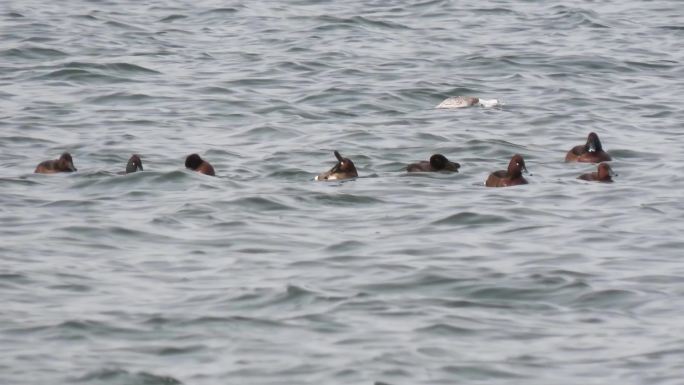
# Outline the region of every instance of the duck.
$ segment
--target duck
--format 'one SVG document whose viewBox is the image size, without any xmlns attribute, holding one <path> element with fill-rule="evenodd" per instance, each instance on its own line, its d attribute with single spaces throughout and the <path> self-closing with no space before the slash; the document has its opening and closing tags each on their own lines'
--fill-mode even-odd
<svg viewBox="0 0 684 385">
<path fill-rule="evenodd" d="M 409 164 L 407 167 L 407 172 L 427 172 L 444 171 L 448 171 L 459 172 L 460 164 L 448 160 L 444 155 L 440 154 L 433 154 L 428 161 L 421 161 L 417 163 Z"/>
<path fill-rule="evenodd" d="M 204 160 L 197 154 L 192 154 L 187 157 L 185 163 L 185 167 L 192 170 L 205 175 L 215 176 L 215 172 L 214 169 L 210 163 Z"/>
<path fill-rule="evenodd" d="M 126 174 L 133 173 L 137 171 L 143 171 L 143 167 L 141 159 L 139 155 L 137 154 L 133 154 L 129 159 L 127 163 L 125 172 Z"/>
<path fill-rule="evenodd" d="M 527 172 L 526 166 L 523 157 L 518 154 L 514 154 L 510 161 L 507 170 L 502 170 L 496 171 L 490 174 L 485 183 L 486 187 L 505 187 L 519 185 L 528 184 L 527 180 L 522 175 L 522 171 Z"/>
<path fill-rule="evenodd" d="M 612 176 L 617 176 L 612 169 L 608 163 L 602 162 L 597 167 L 597 172 L 587 173 L 580 175 L 578 179 L 590 181 L 606 182 L 607 183 L 613 182 Z"/>
<path fill-rule="evenodd" d="M 358 177 L 358 174 L 354 164 L 350 159 L 342 157 L 342 155 L 335 149 L 334 154 L 338 161 L 330 170 L 317 175 L 314 179 L 318 181 L 342 180 L 347 179 Z"/>
<path fill-rule="evenodd" d="M 575 162 L 598 163 L 612 160 L 611 156 L 606 152 L 604 151 L 600 140 L 598 136 L 595 132 L 591 132 L 588 136 L 585 144 L 576 146 L 567 152 L 565 160 L 567 162 Z"/>
<path fill-rule="evenodd" d="M 73 172 L 78 171 L 74 165 L 72 157 L 70 153 L 65 152 L 57 159 L 53 160 L 49 160 L 39 163 L 34 172 L 35 173 L 48 174 L 64 172 Z"/>
<path fill-rule="evenodd" d="M 446 99 L 436 106 L 435 108 L 442 109 L 452 109 L 469 107 L 477 105 L 484 107 L 492 107 L 500 105 L 498 99 L 482 99 L 477 97 L 467 96 L 458 96 L 454 97 L 450 97 Z"/>
</svg>

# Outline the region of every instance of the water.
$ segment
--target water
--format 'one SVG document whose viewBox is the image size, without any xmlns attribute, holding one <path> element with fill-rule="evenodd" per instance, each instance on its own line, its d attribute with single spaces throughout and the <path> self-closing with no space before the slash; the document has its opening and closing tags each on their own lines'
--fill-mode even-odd
<svg viewBox="0 0 684 385">
<path fill-rule="evenodd" d="M 29 0 L 4 2 L 0 10 L 0 235 L 0 383 L 5 384 L 454 384 L 680 384 L 684 358 L 681 328 L 684 312 L 682 125 L 684 15 L 679 0 L 536 2 L 503 1 L 349 2 L 92 1 L 47 3 Z M 584 141 L 589 131 L 598 132 L 619 176 L 613 185 L 576 181 L 577 175 L 594 170 L 594 165 L 562 163 L 566 150 Z M 513 152 L 525 155 L 530 185 L 494 190 L 482 186 L 489 172 L 504 168 Z M 402 168 L 439 151 L 463 166 L 459 174 L 407 175 Z M 333 166 L 335 148 L 354 161 L 362 177 L 342 183 L 314 183 L 313 176 Z M 434 105 L 455 94 L 503 100 L 503 107 L 435 110 Z M 72 152 L 78 174 L 33 175 L 39 161 L 56 158 L 63 150 Z M 184 157 L 195 151 L 213 164 L 219 177 L 201 176 L 183 169 Z M 141 153 L 146 172 L 120 176 L 131 153 Z"/>
</svg>

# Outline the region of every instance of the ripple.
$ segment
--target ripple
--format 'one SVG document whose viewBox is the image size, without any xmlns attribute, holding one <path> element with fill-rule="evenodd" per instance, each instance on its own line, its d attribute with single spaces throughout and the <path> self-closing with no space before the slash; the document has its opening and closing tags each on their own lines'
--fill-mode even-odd
<svg viewBox="0 0 684 385">
<path fill-rule="evenodd" d="M 323 31 L 335 29 L 342 27 L 354 26 L 369 27 L 392 30 L 410 30 L 411 28 L 400 23 L 384 21 L 383 20 L 373 19 L 362 16 L 355 16 L 348 18 L 339 17 L 328 15 L 323 15 L 316 18 L 317 21 L 324 23 L 323 25 L 319 25 L 315 30 Z"/>
<path fill-rule="evenodd" d="M 18 273 L 0 273 L 0 287 L 7 289 L 29 285 L 33 284 L 35 282 L 26 275 Z"/>
<path fill-rule="evenodd" d="M 157 375 L 146 372 L 140 372 L 132 373 L 123 369 L 97 369 L 99 370 L 92 371 L 78 378 L 73 379 L 75 382 L 82 383 L 107 384 L 134 384 L 157 385 L 179 385 L 183 383 L 173 377 Z"/>
<path fill-rule="evenodd" d="M 73 284 L 63 284 L 59 285 L 54 285 L 50 287 L 50 289 L 67 291 L 79 293 L 92 292 L 93 288 L 87 285 Z"/>
<path fill-rule="evenodd" d="M 31 46 L 27 46 L 29 47 L 15 48 L 0 51 L 0 57 L 16 58 L 29 59 L 46 59 L 67 57 L 69 55 L 67 53 L 56 49 Z"/>
<path fill-rule="evenodd" d="M 351 205 L 351 206 L 367 204 L 378 204 L 384 201 L 373 196 L 368 196 L 342 193 L 332 194 L 326 194 L 318 193 L 305 197 L 296 197 L 296 199 L 307 202 L 312 199 L 320 204 L 324 204 L 340 206 L 344 206 Z M 346 183 L 351 183 L 355 180 L 346 180 L 348 181 L 328 182 L 317 182 L 317 183 L 329 185 L 330 187 L 334 188 Z"/>
<path fill-rule="evenodd" d="M 130 77 L 141 76 L 149 76 L 160 72 L 130 63 L 108 63 L 104 64 L 79 62 L 69 62 L 59 66 L 60 68 L 33 78 L 40 80 L 63 80 L 89 82 L 112 83 L 129 82 L 134 80 Z"/>
<path fill-rule="evenodd" d="M 68 69 L 62 69 L 53 71 L 35 78 L 37 80 L 60 80 L 82 82 L 99 82 L 105 84 L 120 82 L 127 82 L 131 80 L 109 75 L 101 74 L 82 69 L 72 68 Z"/>
<path fill-rule="evenodd" d="M 126 338 L 141 334 L 140 330 L 117 326 L 104 322 L 89 320 L 68 320 L 56 325 L 36 327 L 25 329 L 24 332 L 29 333 L 35 333 L 39 331 L 48 332 L 51 339 L 64 340 L 82 340 L 99 336 L 117 336 L 122 337 L 126 336 Z"/>
<path fill-rule="evenodd" d="M 498 224 L 510 222 L 510 220 L 504 217 L 492 215 L 487 215 L 470 212 L 460 212 L 460 213 L 449 215 L 449 216 L 433 222 L 434 225 L 466 225 L 470 227 L 480 225 Z"/>
<path fill-rule="evenodd" d="M 127 23 L 116 21 L 110 20 L 105 22 L 106 27 L 111 27 L 114 29 L 119 29 L 131 31 L 144 32 L 145 30 L 144 28 Z"/>
<path fill-rule="evenodd" d="M 475 330 L 453 326 L 453 325 L 444 324 L 438 323 L 440 324 L 436 324 L 416 329 L 415 332 L 441 336 L 462 336 L 473 335 L 477 334 Z"/>
<path fill-rule="evenodd" d="M 259 196 L 252 197 L 248 197 L 236 199 L 229 202 L 232 205 L 254 210 L 261 211 L 271 211 L 290 210 L 293 208 L 285 204 L 281 203 L 276 200 L 272 198 L 268 198 Z"/>
<path fill-rule="evenodd" d="M 441 369 L 449 374 L 457 376 L 460 378 L 472 380 L 491 380 L 496 378 L 513 379 L 523 379 L 529 377 L 514 372 L 495 369 L 489 365 L 481 366 L 457 365 L 447 365 Z"/>
<path fill-rule="evenodd" d="M 205 326 L 215 324 L 225 324 L 228 326 L 232 326 L 236 327 L 241 326 L 251 328 L 274 328 L 286 326 L 286 324 L 275 320 L 251 317 L 239 316 L 222 317 L 214 316 L 204 316 L 180 322 L 181 325 L 188 326 L 196 326 L 200 325 Z"/>
<path fill-rule="evenodd" d="M 102 105 L 117 105 L 123 102 L 129 104 L 152 103 L 161 99 L 170 99 L 170 97 L 153 96 L 145 94 L 139 93 L 117 92 L 109 94 L 94 97 L 90 97 L 84 100 L 85 102 Z"/>
<path fill-rule="evenodd" d="M 169 15 L 159 20 L 159 22 L 163 22 L 165 23 L 172 22 L 178 20 L 186 19 L 189 17 L 185 15 L 176 14 L 172 14 L 174 15 Z"/>
<path fill-rule="evenodd" d="M 609 289 L 607 290 L 600 290 L 585 294 L 576 299 L 575 304 L 577 306 L 603 308 L 623 308 L 626 306 L 631 307 L 637 303 L 638 295 L 634 292 L 625 290 L 613 289 Z"/>
<path fill-rule="evenodd" d="M 178 347 L 174 346 L 168 346 L 150 347 L 127 349 L 139 352 L 161 356 L 171 356 L 191 354 L 193 353 L 200 352 L 208 348 L 204 345 L 200 345 L 196 344 L 192 345 Z"/>
</svg>

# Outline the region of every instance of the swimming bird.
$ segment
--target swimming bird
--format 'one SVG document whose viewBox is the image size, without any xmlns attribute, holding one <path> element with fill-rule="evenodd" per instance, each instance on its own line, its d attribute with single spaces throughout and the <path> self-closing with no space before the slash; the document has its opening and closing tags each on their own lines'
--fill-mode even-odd
<svg viewBox="0 0 684 385">
<path fill-rule="evenodd" d="M 507 170 L 501 170 L 491 173 L 486 181 L 485 185 L 488 187 L 505 187 L 526 184 L 529 182 L 521 175 L 523 171 L 527 172 L 526 166 L 523 157 L 516 153 L 510 160 Z"/>
<path fill-rule="evenodd" d="M 590 181 L 607 182 L 613 182 L 612 176 L 617 176 L 612 169 L 608 163 L 600 163 L 597 167 L 597 172 L 588 173 L 580 175 L 578 178 L 579 179 Z"/>
<path fill-rule="evenodd" d="M 36 168 L 34 172 L 37 173 L 47 174 L 63 172 L 72 172 L 77 171 L 73 163 L 73 160 L 71 154 L 66 152 L 61 155 L 59 159 L 53 160 L 49 160 L 41 162 Z"/>
<path fill-rule="evenodd" d="M 500 105 L 498 99 L 481 99 L 476 97 L 466 96 L 457 96 L 455 97 L 450 97 L 446 99 L 436 106 L 435 108 L 442 109 L 450 109 L 463 108 L 472 106 L 476 105 L 484 107 L 492 107 Z"/>
<path fill-rule="evenodd" d="M 143 168 L 141 159 L 139 155 L 137 154 L 133 154 L 128 161 L 125 173 L 127 174 L 129 173 L 133 173 L 139 170 L 139 171 L 143 171 Z"/>
<path fill-rule="evenodd" d="M 611 161 L 612 159 L 608 153 L 604 151 L 600 140 L 597 134 L 592 131 L 588 136 L 585 144 L 576 146 L 567 152 L 565 160 L 567 162 L 576 162 L 599 163 L 605 161 Z"/>
<path fill-rule="evenodd" d="M 421 161 L 417 163 L 409 164 L 407 167 L 407 172 L 423 172 L 446 171 L 450 171 L 459 172 L 460 164 L 448 160 L 444 155 L 440 154 L 435 154 L 430 157 L 429 161 Z"/>
<path fill-rule="evenodd" d="M 358 176 L 358 174 L 354 164 L 350 159 L 342 157 L 339 152 L 335 149 L 334 154 L 338 161 L 329 171 L 320 174 L 315 177 L 315 180 L 319 181 L 330 180 L 340 180 L 353 178 Z"/>
<path fill-rule="evenodd" d="M 211 164 L 204 160 L 197 154 L 192 154 L 187 157 L 185 163 L 185 167 L 192 170 L 206 175 L 215 176 L 215 171 Z"/>
</svg>

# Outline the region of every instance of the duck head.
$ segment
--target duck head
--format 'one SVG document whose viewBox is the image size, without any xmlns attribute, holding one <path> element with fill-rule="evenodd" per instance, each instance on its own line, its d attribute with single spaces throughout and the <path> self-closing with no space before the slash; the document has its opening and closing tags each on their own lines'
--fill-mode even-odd
<svg viewBox="0 0 684 385">
<path fill-rule="evenodd" d="M 598 152 L 602 151 L 602 145 L 597 134 L 593 132 L 591 132 L 588 136 L 587 141 L 585 145 L 585 149 L 586 151 L 591 153 Z"/>
<path fill-rule="evenodd" d="M 440 154 L 435 154 L 431 156 L 429 161 L 431 166 L 434 170 L 443 171 L 441 170 L 448 171 L 456 171 L 460 168 L 460 164 L 453 162 L 449 161 L 444 155 Z"/>
<path fill-rule="evenodd" d="M 185 163 L 185 167 L 192 170 L 197 170 L 203 162 L 202 158 L 197 154 L 192 154 L 188 156 L 187 157 Z"/>
<path fill-rule="evenodd" d="M 521 177 L 523 172 L 527 173 L 528 171 L 526 168 L 525 162 L 522 156 L 516 153 L 511 159 L 508 166 L 507 172 L 509 177 L 515 178 L 517 177 Z"/>
<path fill-rule="evenodd" d="M 76 167 L 74 165 L 72 157 L 69 152 L 66 152 L 62 154 L 58 160 L 58 165 L 59 169 L 72 172 L 77 171 Z"/>
<path fill-rule="evenodd" d="M 617 175 L 612 169 L 609 164 L 604 162 L 605 163 L 600 163 L 598 166 L 597 175 L 598 173 L 598 179 L 602 181 L 612 181 L 612 177 L 617 176 Z"/>
<path fill-rule="evenodd" d="M 135 154 L 130 157 L 126 166 L 126 173 L 132 173 L 138 171 L 143 171 L 143 168 L 141 159 L 139 155 Z"/>
<path fill-rule="evenodd" d="M 342 157 L 340 153 L 335 149 L 334 154 L 338 161 L 329 171 L 322 173 L 316 176 L 315 180 L 319 181 L 326 180 L 337 180 L 353 178 L 358 176 L 358 174 L 354 164 L 350 159 Z"/>
</svg>

